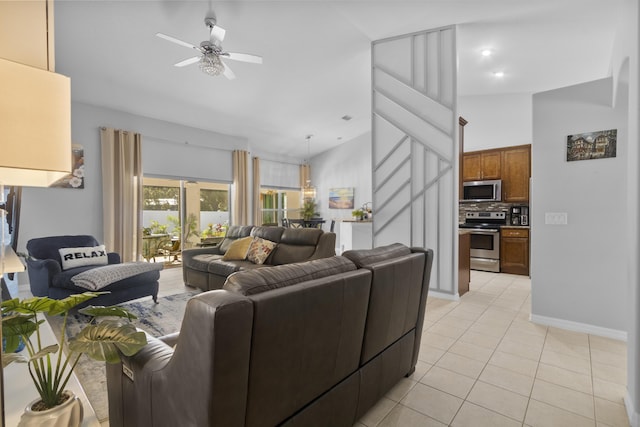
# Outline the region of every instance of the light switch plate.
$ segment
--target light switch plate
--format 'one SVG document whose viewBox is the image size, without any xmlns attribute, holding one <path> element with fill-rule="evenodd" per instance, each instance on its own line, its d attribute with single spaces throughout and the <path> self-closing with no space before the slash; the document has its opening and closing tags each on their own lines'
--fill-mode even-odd
<svg viewBox="0 0 640 427">
<path fill-rule="evenodd" d="M 553 213 L 555 212 L 546 212 L 545 215 L 545 224 L 552 225 L 567 225 L 568 223 L 568 214 L 565 212 Z"/>
</svg>

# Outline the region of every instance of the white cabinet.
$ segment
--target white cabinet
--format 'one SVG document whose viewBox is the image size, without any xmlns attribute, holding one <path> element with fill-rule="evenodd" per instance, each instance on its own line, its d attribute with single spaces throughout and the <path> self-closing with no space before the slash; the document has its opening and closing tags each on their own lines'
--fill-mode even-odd
<svg viewBox="0 0 640 427">
<path fill-rule="evenodd" d="M 355 249 L 371 249 L 373 246 L 372 221 L 355 221 L 343 220 L 340 224 L 340 243 L 339 248 L 341 253 L 348 250 Z"/>
</svg>

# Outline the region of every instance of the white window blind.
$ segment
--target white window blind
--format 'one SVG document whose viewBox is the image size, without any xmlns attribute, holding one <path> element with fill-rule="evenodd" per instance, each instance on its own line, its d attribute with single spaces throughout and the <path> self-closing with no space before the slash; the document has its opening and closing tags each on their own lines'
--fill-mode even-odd
<svg viewBox="0 0 640 427">
<path fill-rule="evenodd" d="M 260 183 L 261 187 L 283 188 L 294 189 L 300 189 L 299 165 L 287 163 L 283 163 L 269 160 L 260 159 Z"/>
</svg>

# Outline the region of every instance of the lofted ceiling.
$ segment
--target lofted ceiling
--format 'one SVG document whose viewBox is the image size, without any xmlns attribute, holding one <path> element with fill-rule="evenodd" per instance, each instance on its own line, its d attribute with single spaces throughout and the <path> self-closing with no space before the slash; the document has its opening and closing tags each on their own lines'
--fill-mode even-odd
<svg viewBox="0 0 640 427">
<path fill-rule="evenodd" d="M 596 79 L 608 76 L 618 14 L 624 0 L 389 0 L 187 1 L 155 1 L 55 0 L 56 71 L 71 77 L 73 100 L 194 127 L 248 138 L 250 149 L 300 160 L 308 154 L 305 136 L 312 133 L 311 154 L 317 154 L 370 130 L 371 41 L 458 23 L 458 96 L 506 93 L 533 93 Z M 233 80 L 205 75 L 194 65 L 177 69 L 173 64 L 194 55 L 192 50 L 155 37 L 158 31 L 196 45 L 209 37 L 203 19 L 214 12 L 220 26 L 227 30 L 224 50 L 262 55 L 263 65 L 226 61 L 238 78 Z M 493 54 L 484 58 L 479 52 L 487 47 Z M 501 79 L 493 75 L 497 70 L 506 73 Z M 341 119 L 346 115 L 353 117 L 349 122 Z"/>
</svg>

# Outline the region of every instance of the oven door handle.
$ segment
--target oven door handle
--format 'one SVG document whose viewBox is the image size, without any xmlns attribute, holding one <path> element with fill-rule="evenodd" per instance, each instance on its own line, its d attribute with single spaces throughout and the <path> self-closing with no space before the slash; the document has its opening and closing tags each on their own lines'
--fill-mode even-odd
<svg viewBox="0 0 640 427">
<path fill-rule="evenodd" d="M 490 235 L 496 233 L 500 232 L 499 231 L 498 229 L 484 229 L 476 231 L 475 229 L 470 232 L 473 234 L 477 234 Z"/>
</svg>

